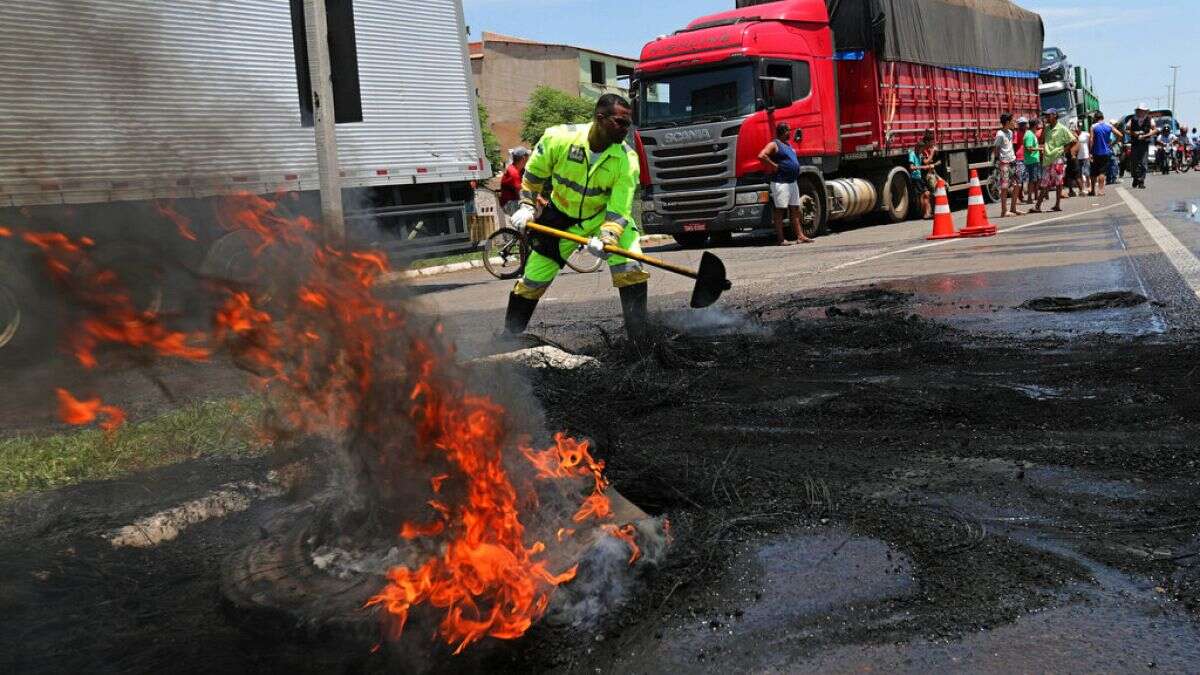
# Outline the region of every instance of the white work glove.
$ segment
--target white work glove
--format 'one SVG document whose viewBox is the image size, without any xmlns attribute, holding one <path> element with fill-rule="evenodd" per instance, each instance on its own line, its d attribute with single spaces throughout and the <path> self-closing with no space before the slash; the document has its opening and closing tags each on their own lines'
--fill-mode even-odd
<svg viewBox="0 0 1200 675">
<path fill-rule="evenodd" d="M 533 206 L 526 203 L 522 203 L 515 213 L 510 216 L 510 223 L 513 228 L 520 232 L 524 232 L 526 228 L 527 223 L 531 221 L 535 216 L 535 211 Z"/>
<path fill-rule="evenodd" d="M 607 242 L 599 237 L 593 237 L 589 239 L 587 246 L 588 252 L 599 259 L 606 260 L 609 258 L 610 254 L 604 249 Z"/>
</svg>

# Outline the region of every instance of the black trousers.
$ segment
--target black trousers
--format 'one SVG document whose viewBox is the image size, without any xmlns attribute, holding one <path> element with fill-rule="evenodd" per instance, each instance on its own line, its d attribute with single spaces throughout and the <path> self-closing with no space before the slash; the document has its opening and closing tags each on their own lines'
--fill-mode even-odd
<svg viewBox="0 0 1200 675">
<path fill-rule="evenodd" d="M 1148 170 L 1148 158 L 1149 144 L 1136 143 L 1132 147 L 1132 155 L 1130 161 L 1130 167 L 1132 176 L 1135 184 L 1144 184 Z"/>
</svg>

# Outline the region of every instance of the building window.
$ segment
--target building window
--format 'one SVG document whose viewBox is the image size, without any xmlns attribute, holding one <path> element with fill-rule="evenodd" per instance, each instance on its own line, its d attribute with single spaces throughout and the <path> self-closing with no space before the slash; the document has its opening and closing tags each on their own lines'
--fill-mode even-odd
<svg viewBox="0 0 1200 675">
<path fill-rule="evenodd" d="M 363 117 L 353 9 L 352 0 L 326 0 L 328 35 L 334 100 L 335 122 L 340 123 L 363 122 Z M 309 127 L 314 125 L 313 100 L 308 56 L 304 0 L 290 0 L 295 61 L 302 126 Z"/>
<path fill-rule="evenodd" d="M 606 70 L 605 63 L 597 60 L 591 60 L 590 64 L 591 70 L 591 83 L 596 85 L 603 86 L 607 84 Z"/>
<path fill-rule="evenodd" d="M 618 87 L 627 90 L 631 89 L 631 84 L 634 70 L 631 66 L 616 65 L 617 83 Z"/>
</svg>

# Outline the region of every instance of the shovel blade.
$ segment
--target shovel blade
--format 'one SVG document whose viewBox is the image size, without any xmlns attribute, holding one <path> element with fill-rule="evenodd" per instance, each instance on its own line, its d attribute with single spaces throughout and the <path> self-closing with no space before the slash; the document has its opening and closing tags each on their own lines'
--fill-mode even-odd
<svg viewBox="0 0 1200 675">
<path fill-rule="evenodd" d="M 732 288 L 732 284 L 727 280 L 725 267 L 720 258 L 709 252 L 705 252 L 701 260 L 691 301 L 691 307 L 698 309 L 708 307 L 717 301 L 723 292 Z"/>
</svg>

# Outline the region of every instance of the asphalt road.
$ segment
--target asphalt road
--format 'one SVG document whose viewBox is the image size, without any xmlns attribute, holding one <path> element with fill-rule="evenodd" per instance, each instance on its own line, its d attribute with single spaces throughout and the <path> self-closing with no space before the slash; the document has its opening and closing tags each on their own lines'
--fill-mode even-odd
<svg viewBox="0 0 1200 675">
<path fill-rule="evenodd" d="M 1190 217 L 1187 204 L 1200 202 L 1200 175 L 1151 176 L 1148 190 L 1126 191 L 1126 185 L 1110 187 L 1105 197 L 1080 197 L 1064 200 L 1062 213 L 1044 213 L 999 219 L 999 205 L 989 205 L 989 215 L 1000 229 L 998 237 L 927 242 L 929 222 L 912 221 L 899 224 L 845 225 L 811 245 L 776 248 L 762 236 L 740 235 L 728 246 L 710 249 L 724 260 L 735 288 L 713 308 L 699 312 L 697 318 L 720 317 L 722 304 L 739 304 L 780 295 L 817 294 L 828 289 L 876 284 L 917 294 L 921 313 L 966 329 L 1014 334 L 1087 333 L 1147 334 L 1197 326 L 1200 305 L 1196 292 L 1157 241 L 1164 231 L 1180 243 L 1176 255 L 1184 268 L 1200 254 L 1200 223 Z M 496 280 L 481 269 L 418 280 L 411 286 L 431 310 L 440 313 L 467 355 L 486 351 L 500 326 L 510 282 Z M 558 278 L 536 312 L 530 331 L 570 343 L 595 326 L 608 331 L 620 330 L 620 306 L 606 272 L 584 275 L 567 270 Z M 1144 295 L 1152 302 L 1137 308 L 1079 314 L 1034 313 L 1017 308 L 1025 301 L 1046 296 L 1080 297 L 1107 291 L 1128 291 Z M 686 308 L 692 281 L 656 270 L 651 283 L 651 312 L 673 312 Z M 666 245 L 647 251 L 677 264 L 697 265 L 702 252 Z M 1143 206 L 1149 226 L 1133 212 L 1129 202 Z M 964 209 L 953 214 L 960 228 L 966 221 Z"/>
<path fill-rule="evenodd" d="M 687 310 L 690 281 L 659 272 L 652 282 L 652 310 L 671 321 L 735 324 L 737 333 L 690 331 L 668 349 L 684 366 L 649 365 L 620 379 L 569 370 L 530 375 L 550 426 L 596 440 L 615 488 L 648 511 L 670 515 L 680 539 L 669 559 L 603 630 L 536 629 L 528 639 L 481 648 L 468 657 L 430 656 L 431 672 L 858 672 L 1193 671 L 1200 656 L 1197 496 L 1200 476 L 1192 457 L 1200 407 L 1194 388 L 1200 237 L 1188 208 L 1200 176 L 1151 177 L 1149 190 L 1067 200 L 1064 212 L 998 220 L 996 238 L 927 242 L 928 222 L 848 227 L 805 247 L 775 248 L 761 238 L 741 237 L 719 251 L 736 287 L 712 309 Z M 269 460 L 216 458 L 31 495 L 0 507 L 0 665 L 15 657 L 13 672 L 158 671 L 185 663 L 204 671 L 397 672 L 388 650 L 255 636 L 256 625 L 222 608 L 218 578 L 224 560 L 292 504 L 277 494 Z M 510 285 L 476 270 L 424 279 L 398 288 L 442 316 L 465 356 L 512 347 L 495 341 Z M 566 273 L 555 282 L 530 330 L 571 347 L 620 329 L 620 308 L 606 274 Z M 54 413 L 45 402 L 54 371 L 26 375 L 0 395 L 0 425 L 12 433 Z M 240 392 L 237 371 L 218 363 L 150 373 L 184 400 Z M 1062 315 L 1020 309 L 1030 299 L 1114 291 L 1139 293 L 1150 303 Z M 136 420 L 170 405 L 132 364 L 101 383 Z M 99 535 L 178 512 L 192 519 L 179 537 L 150 548 L 115 548 Z M 824 319 L 827 304 L 852 312 L 856 297 L 880 300 L 861 316 Z M 701 253 L 664 245 L 653 252 L 677 263 L 696 264 Z M 212 501 L 239 485 L 255 493 L 232 508 Z M 775 334 L 768 320 L 740 321 L 754 311 L 779 314 Z M 1103 333 L 1151 339 L 1060 339 Z M 605 362 L 621 368 L 632 361 L 599 349 Z M 867 285 L 902 293 L 852 293 Z M 620 398 L 619 406 L 578 405 Z M 946 336 L 943 322 L 966 330 Z"/>
</svg>

